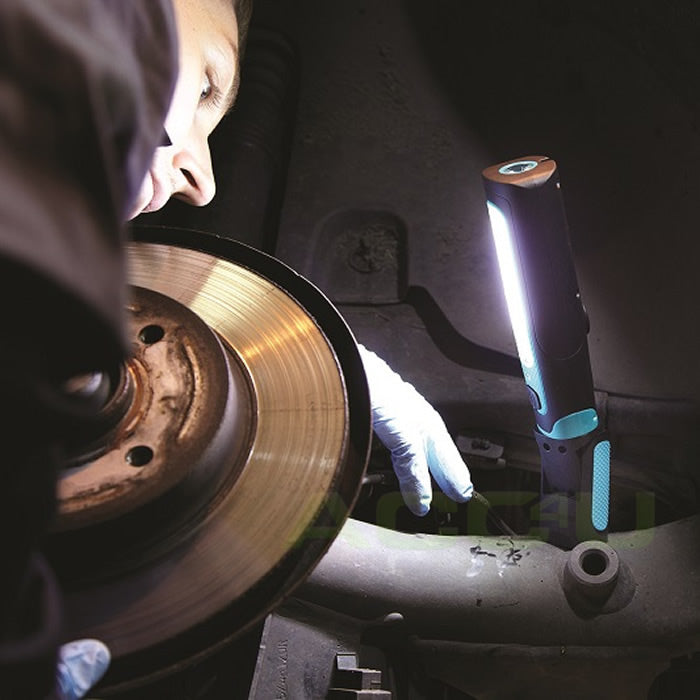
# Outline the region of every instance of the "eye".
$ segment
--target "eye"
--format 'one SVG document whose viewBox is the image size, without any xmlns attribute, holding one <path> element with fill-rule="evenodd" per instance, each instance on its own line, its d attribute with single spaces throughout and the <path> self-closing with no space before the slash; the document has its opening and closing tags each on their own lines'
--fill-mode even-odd
<svg viewBox="0 0 700 700">
<path fill-rule="evenodd" d="M 211 81 L 208 76 L 205 76 L 202 86 L 200 96 L 200 102 L 206 102 L 210 98 L 213 93 L 213 87 Z"/>
<path fill-rule="evenodd" d="M 221 105 L 223 98 L 222 93 L 218 86 L 218 82 L 215 76 L 213 78 L 209 73 L 204 77 L 201 89 L 199 101 L 200 105 L 206 106 L 215 109 Z"/>
</svg>

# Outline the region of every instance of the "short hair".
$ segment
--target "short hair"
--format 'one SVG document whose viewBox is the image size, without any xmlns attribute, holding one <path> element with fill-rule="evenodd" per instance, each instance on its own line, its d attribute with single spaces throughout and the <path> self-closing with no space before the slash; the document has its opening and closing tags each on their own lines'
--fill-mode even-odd
<svg viewBox="0 0 700 700">
<path fill-rule="evenodd" d="M 239 57 L 242 57 L 246 45 L 253 8 L 253 0 L 233 0 L 233 5 L 238 27 L 238 43 Z"/>
</svg>

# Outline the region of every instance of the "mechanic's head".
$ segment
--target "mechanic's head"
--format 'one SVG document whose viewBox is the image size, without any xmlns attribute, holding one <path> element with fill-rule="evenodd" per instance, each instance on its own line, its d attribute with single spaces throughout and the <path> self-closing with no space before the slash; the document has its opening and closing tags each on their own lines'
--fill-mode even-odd
<svg viewBox="0 0 700 700">
<path fill-rule="evenodd" d="M 237 92 L 240 76 L 240 55 L 245 41 L 252 8 L 252 0 L 173 0 L 179 39 L 179 73 L 165 126 L 171 144 L 157 149 L 129 218 L 141 213 L 158 210 L 173 196 L 194 205 L 202 206 L 211 201 L 216 190 L 208 142 L 209 136 L 233 103 Z"/>
</svg>

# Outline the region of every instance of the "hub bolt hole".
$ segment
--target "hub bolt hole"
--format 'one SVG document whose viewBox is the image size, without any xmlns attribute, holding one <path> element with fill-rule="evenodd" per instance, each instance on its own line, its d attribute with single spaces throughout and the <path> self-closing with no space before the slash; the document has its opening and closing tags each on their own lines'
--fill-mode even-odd
<svg viewBox="0 0 700 700">
<path fill-rule="evenodd" d="M 147 446 L 141 445 L 131 448 L 126 455 L 126 462 L 133 467 L 142 467 L 151 462 L 154 456 L 153 450 Z"/>
<path fill-rule="evenodd" d="M 140 332 L 138 337 L 145 345 L 151 345 L 158 342 L 164 337 L 165 333 L 164 329 L 158 325 L 153 324 L 144 327 Z"/>
</svg>

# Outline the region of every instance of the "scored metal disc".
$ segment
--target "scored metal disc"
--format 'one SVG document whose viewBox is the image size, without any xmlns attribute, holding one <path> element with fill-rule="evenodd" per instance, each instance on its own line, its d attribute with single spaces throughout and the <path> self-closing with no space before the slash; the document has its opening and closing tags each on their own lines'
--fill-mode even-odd
<svg viewBox="0 0 700 700">
<path fill-rule="evenodd" d="M 366 381 L 354 338 L 334 308 L 316 288 L 278 261 L 241 244 L 197 232 L 152 228 L 137 230 L 127 253 L 130 284 L 160 293 L 189 309 L 215 332 L 240 377 L 237 401 L 249 406 L 248 444 L 221 467 L 231 472 L 198 518 L 170 531 L 168 547 L 128 548 L 128 561 L 121 566 L 118 549 L 103 571 L 86 568 L 72 580 L 70 566 L 57 565 L 66 594 L 70 636 L 103 639 L 112 652 L 113 663 L 105 682 L 108 690 L 135 686 L 218 648 L 260 619 L 300 582 L 324 553 L 351 510 L 364 473 L 371 440 L 370 406 Z M 63 538 L 77 537 L 70 549 L 100 551 L 100 538 L 90 539 L 90 527 L 75 533 L 60 533 Z"/>
</svg>

